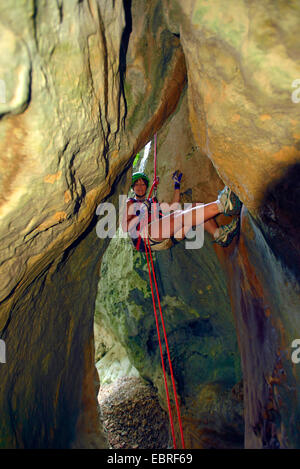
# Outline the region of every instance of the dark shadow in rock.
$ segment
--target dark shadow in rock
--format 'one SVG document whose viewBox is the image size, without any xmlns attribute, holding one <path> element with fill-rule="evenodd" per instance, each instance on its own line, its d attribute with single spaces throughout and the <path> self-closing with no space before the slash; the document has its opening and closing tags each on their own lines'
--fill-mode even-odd
<svg viewBox="0 0 300 469">
<path fill-rule="evenodd" d="M 124 83 L 126 71 L 126 58 L 128 47 L 130 35 L 132 31 L 132 21 L 131 6 L 132 0 L 123 0 L 123 5 L 125 16 L 125 26 L 122 35 L 119 56 L 119 63 L 120 85 L 120 91 L 118 107 L 118 114 L 120 117 L 120 99 L 122 95 L 125 107 L 125 110 L 123 118 L 123 122 L 125 121 L 127 113 L 127 103 L 125 95 Z"/>
<path fill-rule="evenodd" d="M 259 215 L 264 225 L 262 229 L 276 257 L 293 272 L 297 279 L 300 280 L 300 215 L 300 162 L 288 167 L 285 173 L 280 179 L 273 182 L 268 188 L 266 192 L 261 206 L 259 210 Z"/>
</svg>

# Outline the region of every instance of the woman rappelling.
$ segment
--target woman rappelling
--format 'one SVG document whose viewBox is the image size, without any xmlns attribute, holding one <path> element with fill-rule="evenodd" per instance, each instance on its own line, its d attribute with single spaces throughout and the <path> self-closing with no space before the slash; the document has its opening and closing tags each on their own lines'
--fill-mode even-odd
<svg viewBox="0 0 300 469">
<path fill-rule="evenodd" d="M 189 230 L 203 223 L 204 229 L 212 235 L 215 243 L 223 247 L 228 246 L 237 234 L 239 229 L 239 217 L 235 217 L 228 225 L 224 225 L 219 227 L 214 218 L 219 214 L 232 215 L 234 216 L 239 215 L 242 205 L 239 199 L 227 185 L 221 192 L 215 201 L 204 205 L 195 203 L 189 208 L 185 209 L 176 209 L 167 214 L 163 213 L 156 198 L 151 198 L 146 196 L 149 185 L 149 177 L 143 172 L 135 172 L 132 177 L 132 187 L 135 197 L 128 198 L 122 224 L 123 231 L 128 232 L 137 250 L 145 252 L 145 239 L 149 239 L 149 244 L 152 251 L 168 249 L 177 241 L 184 239 Z M 173 203 L 179 205 L 180 195 L 180 186 L 182 175 L 183 174 L 176 170 L 172 177 L 174 181 L 174 194 Z M 159 182 L 156 177 L 154 181 L 154 187 Z"/>
</svg>

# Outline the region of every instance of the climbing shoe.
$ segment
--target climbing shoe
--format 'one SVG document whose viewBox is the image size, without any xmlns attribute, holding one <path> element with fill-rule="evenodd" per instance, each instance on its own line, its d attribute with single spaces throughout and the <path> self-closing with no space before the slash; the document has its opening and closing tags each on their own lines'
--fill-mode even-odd
<svg viewBox="0 0 300 469">
<path fill-rule="evenodd" d="M 219 235 L 213 242 L 223 247 L 227 247 L 232 241 L 234 237 L 238 234 L 239 230 L 239 225 L 240 221 L 238 216 L 232 220 L 228 225 L 224 225 L 219 227 Z"/>
<path fill-rule="evenodd" d="M 238 215 L 240 212 L 242 204 L 241 202 L 235 193 L 227 186 L 225 186 L 223 190 L 218 192 L 218 200 L 221 205 L 222 206 L 224 215 L 228 215 L 229 216 L 234 215 Z"/>
</svg>

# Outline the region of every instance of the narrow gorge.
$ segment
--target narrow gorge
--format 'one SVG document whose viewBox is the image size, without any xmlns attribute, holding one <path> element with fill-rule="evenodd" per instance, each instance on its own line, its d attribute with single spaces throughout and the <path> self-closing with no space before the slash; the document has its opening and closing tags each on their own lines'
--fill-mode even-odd
<svg viewBox="0 0 300 469">
<path fill-rule="evenodd" d="M 97 231 L 100 204 L 111 203 L 119 211 L 119 197 L 129 195 L 133 165 L 137 152 L 142 156 L 147 143 L 152 146 L 144 168 L 151 180 L 154 174 L 154 135 L 157 135 L 158 200 L 172 202 L 172 172 L 182 170 L 181 203 L 212 202 L 227 184 L 242 201 L 239 235 L 225 248 L 214 244 L 206 232 L 201 249 L 188 249 L 182 241 L 169 250 L 153 253 L 180 406 L 186 449 L 251 449 L 300 448 L 300 350 L 300 267 L 299 204 L 300 190 L 300 71 L 297 38 L 300 20 L 300 4 L 295 0 L 285 2 L 269 0 L 185 0 L 10 0 L 0 5 L 0 219 L 0 448 L 83 448 L 172 448 L 167 417 L 167 406 L 145 254 L 135 250 L 127 236 L 99 238 Z M 132 412 L 132 426 L 143 428 L 145 440 L 134 439 L 131 424 L 124 420 L 123 443 L 117 443 L 105 423 L 115 402 L 118 421 Z M 100 400 L 101 388 L 112 387 L 108 400 Z M 228 223 L 228 216 L 218 215 L 218 224 Z M 121 396 L 131 396 L 123 410 Z"/>
</svg>

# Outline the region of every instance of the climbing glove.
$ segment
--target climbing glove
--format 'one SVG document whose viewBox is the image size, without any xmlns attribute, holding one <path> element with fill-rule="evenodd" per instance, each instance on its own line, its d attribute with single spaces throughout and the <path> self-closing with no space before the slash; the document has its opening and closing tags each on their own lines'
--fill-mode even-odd
<svg viewBox="0 0 300 469">
<path fill-rule="evenodd" d="M 182 176 L 183 174 L 178 170 L 177 170 L 173 173 L 172 178 L 174 182 L 174 189 L 180 189 L 180 187 Z"/>
</svg>

